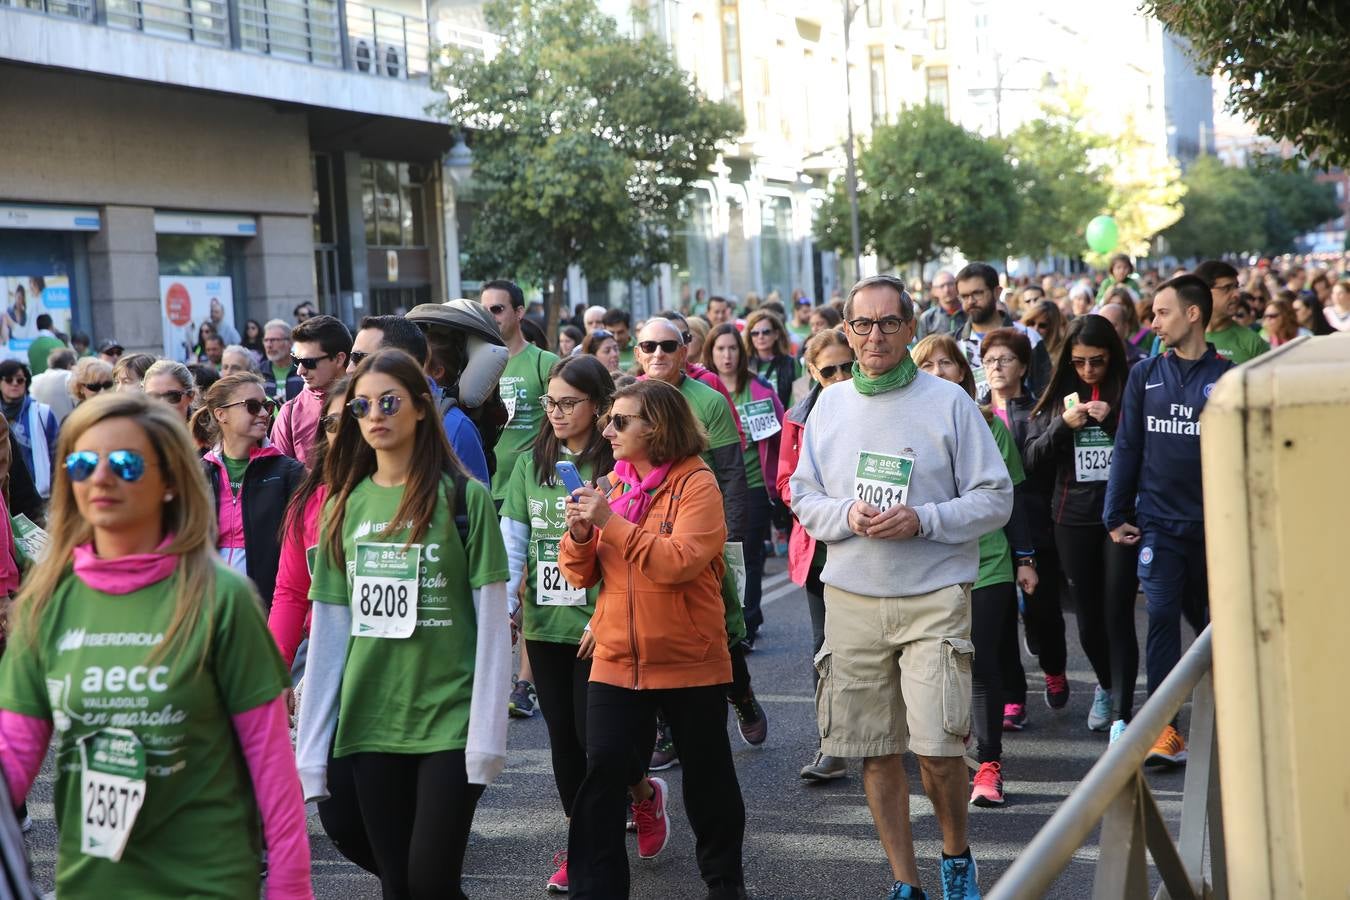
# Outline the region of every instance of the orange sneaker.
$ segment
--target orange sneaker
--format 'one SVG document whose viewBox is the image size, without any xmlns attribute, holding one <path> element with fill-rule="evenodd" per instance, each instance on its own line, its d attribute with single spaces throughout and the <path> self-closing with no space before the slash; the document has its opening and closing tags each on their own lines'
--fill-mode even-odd
<svg viewBox="0 0 1350 900">
<path fill-rule="evenodd" d="M 1188 755 L 1185 741 L 1174 726 L 1168 724 L 1158 738 L 1144 761 L 1145 767 L 1171 767 L 1183 765 L 1187 762 Z"/>
</svg>

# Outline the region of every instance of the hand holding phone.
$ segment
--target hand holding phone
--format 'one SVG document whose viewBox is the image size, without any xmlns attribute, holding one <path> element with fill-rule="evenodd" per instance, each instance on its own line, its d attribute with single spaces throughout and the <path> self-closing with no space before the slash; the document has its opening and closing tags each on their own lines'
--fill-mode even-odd
<svg viewBox="0 0 1350 900">
<path fill-rule="evenodd" d="M 571 461 L 562 460 L 555 463 L 555 472 L 568 491 L 569 495 L 575 496 L 576 492 L 582 489 L 585 485 L 576 467 Z"/>
</svg>

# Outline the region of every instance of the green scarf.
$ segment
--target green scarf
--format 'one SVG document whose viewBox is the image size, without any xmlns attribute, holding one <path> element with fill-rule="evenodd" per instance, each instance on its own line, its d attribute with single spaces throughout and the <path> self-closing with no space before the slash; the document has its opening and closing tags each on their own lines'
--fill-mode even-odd
<svg viewBox="0 0 1350 900">
<path fill-rule="evenodd" d="M 856 361 L 852 366 L 852 380 L 859 393 L 868 396 L 881 394 L 904 387 L 911 383 L 917 375 L 918 369 L 912 358 L 907 355 L 899 365 L 876 377 L 867 376 Z"/>
</svg>

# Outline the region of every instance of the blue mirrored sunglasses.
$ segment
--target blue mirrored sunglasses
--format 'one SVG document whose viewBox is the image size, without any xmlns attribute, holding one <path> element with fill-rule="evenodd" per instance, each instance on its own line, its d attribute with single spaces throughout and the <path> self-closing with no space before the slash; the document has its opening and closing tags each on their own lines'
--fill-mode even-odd
<svg viewBox="0 0 1350 900">
<path fill-rule="evenodd" d="M 132 450 L 113 450 L 106 455 L 109 466 L 115 475 L 125 482 L 135 482 L 143 476 L 147 462 L 142 455 Z M 67 474 L 73 482 L 81 482 L 89 478 L 97 468 L 102 455 L 94 451 L 76 451 L 67 456 L 65 463 Z"/>
<path fill-rule="evenodd" d="M 385 394 L 373 402 L 366 397 L 357 397 L 347 403 L 347 407 L 355 418 L 360 419 L 366 418 L 373 408 L 378 408 L 383 416 L 394 416 L 401 409 L 401 397 L 394 394 Z"/>
</svg>

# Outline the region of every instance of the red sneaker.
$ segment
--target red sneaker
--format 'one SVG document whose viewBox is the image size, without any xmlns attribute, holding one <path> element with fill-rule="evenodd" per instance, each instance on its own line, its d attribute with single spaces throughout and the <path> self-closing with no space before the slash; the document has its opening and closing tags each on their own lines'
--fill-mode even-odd
<svg viewBox="0 0 1350 900">
<path fill-rule="evenodd" d="M 669 822 L 666 807 L 667 786 L 663 779 L 655 777 L 650 779 L 654 794 L 646 801 L 630 805 L 636 825 L 639 857 L 643 859 L 652 859 L 658 856 L 666 846 L 669 836 Z"/>
<path fill-rule="evenodd" d="M 553 861 L 556 871 L 548 881 L 546 890 L 550 893 L 569 893 L 567 851 L 560 851 L 554 855 Z"/>
<path fill-rule="evenodd" d="M 986 762 L 981 765 L 974 778 L 970 804 L 982 807 L 995 807 L 1002 806 L 1005 802 L 1001 772 L 1001 764 L 997 762 Z"/>
</svg>

